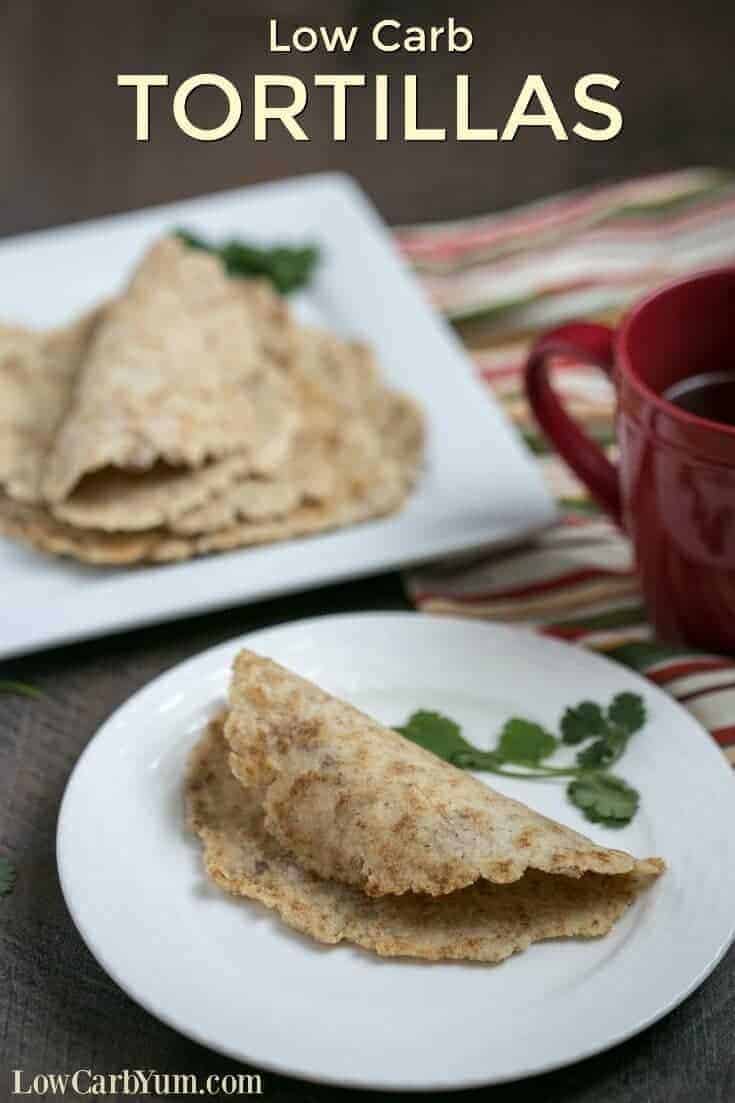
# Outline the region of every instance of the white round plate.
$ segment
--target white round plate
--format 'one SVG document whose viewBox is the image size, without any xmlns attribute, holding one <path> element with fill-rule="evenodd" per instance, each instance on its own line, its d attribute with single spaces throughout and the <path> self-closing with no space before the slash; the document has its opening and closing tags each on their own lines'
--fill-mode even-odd
<svg viewBox="0 0 735 1103">
<path fill-rule="evenodd" d="M 107 721 L 81 757 L 68 784 L 60 813 L 57 852 L 62 889 L 75 923 L 98 962 L 131 997 L 167 1024 L 222 1053 L 274 1070 L 319 1081 L 383 1089 L 447 1089 L 502 1082 L 572 1063 L 627 1038 L 671 1010 L 707 976 L 733 939 L 735 918 L 735 868 L 735 786 L 722 754 L 690 715 L 654 686 L 609 660 L 529 632 L 482 623 L 404 613 L 329 616 L 260 631 L 205 652 L 168 672 L 137 693 Z M 516 713 L 555 727 L 564 708 L 585 698 L 605 702 L 623 689 L 643 694 L 651 719 L 632 741 L 619 771 L 642 792 L 642 806 L 632 825 L 620 831 L 589 825 L 566 800 L 563 785 L 484 776 L 494 786 L 607 845 L 665 858 L 670 868 L 606 938 L 595 940 L 561 940 L 538 944 L 498 966 L 380 959 L 348 945 L 327 948 L 294 933 L 262 906 L 229 897 L 205 881 L 197 841 L 186 834 L 182 806 L 182 781 L 187 755 L 206 719 L 225 699 L 231 660 L 243 645 L 269 656 L 390 724 L 402 723 L 415 708 L 439 709 L 458 721 L 473 744 L 489 747 L 504 720 Z"/>
</svg>

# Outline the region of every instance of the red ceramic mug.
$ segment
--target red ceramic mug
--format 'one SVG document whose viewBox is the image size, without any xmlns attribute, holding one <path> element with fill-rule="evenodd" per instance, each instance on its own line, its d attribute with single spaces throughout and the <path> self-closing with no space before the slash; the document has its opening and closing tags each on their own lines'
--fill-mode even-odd
<svg viewBox="0 0 735 1103">
<path fill-rule="evenodd" d="M 660 638 L 714 650 L 735 652 L 735 425 L 695 415 L 668 401 L 663 393 L 686 378 L 715 371 L 735 373 L 735 266 L 697 274 L 664 287 L 637 303 L 616 331 L 600 324 L 574 323 L 563 325 L 543 335 L 533 347 L 526 368 L 526 390 L 534 415 L 552 443 L 600 504 L 633 540 L 637 565 L 649 613 Z M 620 462 L 617 468 L 567 414 L 549 383 L 548 360 L 559 353 L 597 365 L 613 379 L 617 395 L 616 423 Z"/>
</svg>

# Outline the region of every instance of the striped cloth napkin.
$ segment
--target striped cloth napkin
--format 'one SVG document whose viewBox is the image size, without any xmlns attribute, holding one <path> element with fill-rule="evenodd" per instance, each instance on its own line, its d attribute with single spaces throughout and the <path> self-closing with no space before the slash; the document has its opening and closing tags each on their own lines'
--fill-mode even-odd
<svg viewBox="0 0 735 1103">
<path fill-rule="evenodd" d="M 628 181 L 562 196 L 499 214 L 455 222 L 398 228 L 397 241 L 435 304 L 456 327 L 466 343 L 481 379 L 492 389 L 536 456 L 561 507 L 560 523 L 521 548 L 488 554 L 465 565 L 437 564 L 407 574 L 407 592 L 419 609 L 525 624 L 547 634 L 590 647 L 639 671 L 675 696 L 710 731 L 735 766 L 735 660 L 657 642 L 647 621 L 633 567 L 629 542 L 605 517 L 535 427 L 523 394 L 522 368 L 529 345 L 539 330 L 575 317 L 613 323 L 640 294 L 682 273 L 735 260 L 735 177 L 714 170 L 694 169 Z M 559 361 L 553 380 L 572 412 L 614 456 L 613 388 L 599 371 L 571 360 Z"/>
</svg>

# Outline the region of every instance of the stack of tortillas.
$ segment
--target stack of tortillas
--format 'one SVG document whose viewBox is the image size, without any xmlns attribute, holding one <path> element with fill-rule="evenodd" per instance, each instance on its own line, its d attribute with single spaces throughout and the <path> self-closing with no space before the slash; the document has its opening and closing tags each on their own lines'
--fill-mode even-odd
<svg viewBox="0 0 735 1103">
<path fill-rule="evenodd" d="M 169 560 L 314 532 L 387 513 L 401 506 L 415 478 L 422 452 L 422 419 L 413 401 L 384 387 L 367 347 L 299 326 L 268 282 L 228 277 L 217 258 L 172 238 L 159 241 L 146 255 L 121 296 L 65 330 L 48 333 L 0 328 L 0 531 L 48 551 L 102 564 Z"/>
<path fill-rule="evenodd" d="M 623 851 L 608 849 L 506 797 L 274 663 L 245 650 L 235 662 L 228 712 L 213 719 L 192 755 L 187 780 L 188 822 L 202 840 L 207 873 L 225 891 L 257 900 L 276 911 L 288 925 L 324 943 L 351 942 L 382 955 L 497 962 L 539 940 L 565 936 L 605 935 L 635 897 L 665 869 L 661 859 L 638 860 Z"/>
</svg>

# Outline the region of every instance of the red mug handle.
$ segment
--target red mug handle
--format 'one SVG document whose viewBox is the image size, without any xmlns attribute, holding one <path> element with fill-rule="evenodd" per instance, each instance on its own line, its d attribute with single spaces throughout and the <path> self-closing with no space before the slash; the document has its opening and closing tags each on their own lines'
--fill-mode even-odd
<svg viewBox="0 0 735 1103">
<path fill-rule="evenodd" d="M 562 325 L 542 335 L 532 347 L 525 369 L 526 392 L 533 414 L 549 440 L 598 502 L 618 525 L 622 527 L 622 507 L 618 472 L 599 446 L 568 415 L 550 384 L 548 374 L 548 359 L 557 355 L 571 356 L 599 367 L 610 377 L 613 370 L 613 347 L 614 331 L 606 325 L 579 322 Z"/>
</svg>

